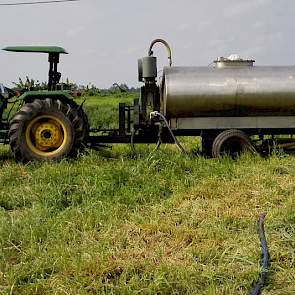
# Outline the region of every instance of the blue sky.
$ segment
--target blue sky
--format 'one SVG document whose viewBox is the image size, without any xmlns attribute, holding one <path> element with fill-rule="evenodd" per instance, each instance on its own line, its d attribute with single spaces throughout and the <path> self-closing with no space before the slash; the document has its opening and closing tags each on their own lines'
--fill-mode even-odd
<svg viewBox="0 0 295 295">
<path fill-rule="evenodd" d="M 82 1 L 50 5 L 20 6 L 0 6 L 1 47 L 12 45 L 58 45 L 67 49 L 71 55 L 62 56 L 60 69 L 64 78 L 83 84 L 92 83 L 100 87 L 107 87 L 116 82 L 125 82 L 131 86 L 137 86 L 137 59 L 146 55 L 149 44 L 154 38 L 164 38 L 169 42 L 173 50 L 174 65 L 206 66 L 218 56 L 227 56 L 235 52 L 243 57 L 256 59 L 256 65 L 295 65 L 295 44 L 294 40 L 295 24 L 294 20 L 295 10 L 295 0 L 184 0 L 180 1 L 156 0 L 126 0 L 122 1 L 108 0 L 80 0 Z M 19 77 L 29 76 L 36 79 L 47 80 L 47 56 L 2 52 L 0 54 L 0 81 L 9 85 Z M 166 63 L 165 50 L 159 47 L 154 50 L 159 57 L 159 68 Z M 12 3 L 18 0 L 0 0 L 0 3 Z"/>
</svg>

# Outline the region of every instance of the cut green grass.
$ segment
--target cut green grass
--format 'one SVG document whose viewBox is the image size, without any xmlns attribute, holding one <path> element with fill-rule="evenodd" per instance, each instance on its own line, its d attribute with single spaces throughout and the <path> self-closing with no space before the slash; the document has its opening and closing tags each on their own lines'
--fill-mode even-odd
<svg viewBox="0 0 295 295">
<path fill-rule="evenodd" d="M 271 257 L 271 266 L 267 288 L 263 294 L 294 294 L 295 290 L 295 212 L 295 158 L 281 154 L 265 158 L 247 155 L 235 160 L 229 158 L 217 159 L 208 159 L 198 156 L 189 159 L 179 153 L 175 146 L 163 145 L 157 153 L 152 153 L 154 145 L 137 145 L 138 157 L 133 159 L 128 145 L 115 145 L 112 150 L 88 151 L 76 160 L 66 160 L 54 163 L 33 163 L 25 165 L 15 163 L 7 147 L 1 148 L 0 194 L 0 293 L 5 294 L 211 294 L 249 294 L 252 284 L 258 277 L 260 269 L 259 261 L 261 254 L 256 228 L 258 215 L 263 212 L 267 213 L 265 228 Z M 186 150 L 195 151 L 198 139 L 184 140 Z M 114 108 L 116 98 L 109 106 Z"/>
</svg>

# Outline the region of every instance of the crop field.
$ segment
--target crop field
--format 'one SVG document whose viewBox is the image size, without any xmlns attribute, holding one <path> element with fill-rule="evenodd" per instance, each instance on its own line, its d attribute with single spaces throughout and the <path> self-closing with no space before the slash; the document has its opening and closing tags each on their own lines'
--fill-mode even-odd
<svg viewBox="0 0 295 295">
<path fill-rule="evenodd" d="M 245 155 L 235 160 L 226 157 L 222 159 L 207 159 L 197 154 L 199 138 L 179 139 L 193 156 L 189 159 L 180 153 L 174 145 L 164 145 L 155 153 L 153 145 L 140 145 L 136 147 L 137 157 L 133 158 L 129 145 L 117 145 L 97 151 L 88 150 L 74 159 L 51 163 L 30 163 L 25 165 L 15 162 L 7 146 L 0 149 L 0 294 L 197 294 L 240 295 L 249 294 L 254 283 L 259 276 L 261 251 L 256 226 L 259 213 L 266 213 L 265 227 L 271 258 L 268 284 L 263 294 L 286 295 L 295 293 L 295 157 L 278 152 L 268 157 Z M 133 95 L 111 97 L 90 97 L 84 105 L 93 126 L 116 127 L 117 105 L 122 100 L 127 102 L 133 99 Z"/>
</svg>

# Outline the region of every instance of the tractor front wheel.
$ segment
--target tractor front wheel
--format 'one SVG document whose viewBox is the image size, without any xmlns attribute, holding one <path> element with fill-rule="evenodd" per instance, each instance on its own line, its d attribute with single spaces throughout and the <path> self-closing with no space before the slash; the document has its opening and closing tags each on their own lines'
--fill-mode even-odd
<svg viewBox="0 0 295 295">
<path fill-rule="evenodd" d="M 46 98 L 48 99 L 35 99 L 33 102 L 25 104 L 15 115 L 11 121 L 9 133 L 11 149 L 14 154 L 16 159 L 24 162 L 34 160 L 42 161 L 51 160 L 57 160 L 69 156 L 75 155 L 78 149 L 82 144 L 85 125 L 84 119 L 81 117 L 76 109 L 58 99 Z"/>
</svg>

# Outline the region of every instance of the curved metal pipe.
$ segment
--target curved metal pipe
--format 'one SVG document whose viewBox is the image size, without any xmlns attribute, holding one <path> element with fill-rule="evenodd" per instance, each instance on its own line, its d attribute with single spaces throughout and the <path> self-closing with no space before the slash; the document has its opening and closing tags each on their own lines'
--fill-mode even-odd
<svg viewBox="0 0 295 295">
<path fill-rule="evenodd" d="M 168 42 L 164 41 L 166 40 L 160 39 L 156 39 L 152 41 L 150 46 L 149 48 L 148 55 L 151 56 L 153 55 L 153 50 L 152 52 L 153 47 L 156 43 L 160 43 L 164 45 L 166 47 L 168 54 L 168 60 L 170 68 L 172 65 L 172 53 L 171 48 L 168 43 Z"/>
</svg>

